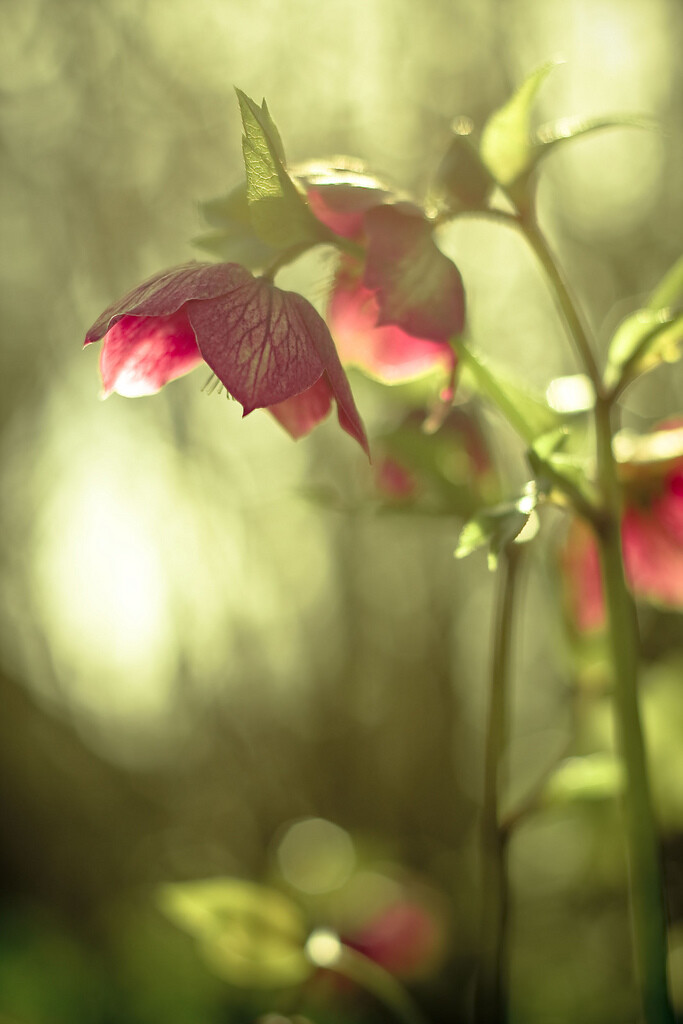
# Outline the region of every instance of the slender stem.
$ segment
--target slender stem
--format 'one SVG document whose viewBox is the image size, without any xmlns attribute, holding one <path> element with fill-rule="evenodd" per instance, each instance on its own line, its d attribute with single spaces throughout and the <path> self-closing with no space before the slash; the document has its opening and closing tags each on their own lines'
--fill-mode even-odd
<svg viewBox="0 0 683 1024">
<path fill-rule="evenodd" d="M 518 223 L 546 273 L 553 290 L 556 301 L 560 308 L 567 325 L 573 343 L 585 371 L 592 381 L 596 393 L 599 397 L 603 392 L 602 378 L 595 359 L 584 323 L 566 285 L 563 273 L 556 262 L 543 234 L 533 216 L 529 215 L 519 219 Z"/>
<path fill-rule="evenodd" d="M 333 964 L 331 969 L 346 977 L 373 995 L 402 1024 L 427 1024 L 422 1012 L 407 991 L 393 975 L 372 960 L 347 946 L 343 946 L 338 960 Z"/>
<path fill-rule="evenodd" d="M 634 938 L 634 951 L 644 1016 L 648 1024 L 674 1024 L 674 1016 L 667 990 L 667 935 L 663 882 L 657 828 L 649 782 L 646 753 L 638 701 L 639 632 L 634 603 L 625 581 L 621 543 L 619 492 L 616 463 L 612 448 L 609 400 L 598 400 L 596 408 L 596 426 L 599 476 L 604 488 L 605 511 L 597 535 L 609 624 L 609 643 L 614 676 L 614 699 L 620 750 L 626 768 L 627 784 L 623 804 L 629 859 L 631 910 Z"/>
<path fill-rule="evenodd" d="M 637 684 L 639 649 L 638 627 L 634 604 L 625 582 L 621 541 L 621 499 L 616 463 L 612 447 L 612 397 L 606 393 L 585 328 L 558 266 L 534 218 L 520 218 L 520 226 L 547 273 L 579 356 L 596 392 L 595 414 L 598 478 L 602 493 L 602 506 L 597 532 L 608 617 L 608 638 L 614 675 L 614 700 L 618 739 L 627 775 L 627 785 L 623 800 L 630 875 L 630 894 L 635 959 L 644 1017 L 647 1024 L 673 1024 L 674 1016 L 668 994 L 666 971 L 667 948 L 664 896 L 657 829 L 649 783 L 643 734 L 638 703 Z"/>
<path fill-rule="evenodd" d="M 481 959 L 475 995 L 475 1021 L 479 1024 L 502 1024 L 507 1018 L 508 964 L 507 949 L 507 928 L 509 901 L 507 866 L 507 834 L 501 826 L 500 799 L 502 783 L 502 764 L 508 741 L 508 697 L 514 608 L 518 577 L 520 549 L 512 544 L 502 558 L 498 572 L 498 590 L 495 617 L 495 631 L 491 667 L 489 705 L 486 738 L 483 803 L 481 821 L 481 864 L 482 886 L 481 929 Z"/>
</svg>

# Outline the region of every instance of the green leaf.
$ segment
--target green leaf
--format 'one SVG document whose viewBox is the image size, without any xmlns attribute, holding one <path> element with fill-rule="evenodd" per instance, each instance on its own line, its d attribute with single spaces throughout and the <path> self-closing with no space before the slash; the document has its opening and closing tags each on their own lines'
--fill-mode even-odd
<svg viewBox="0 0 683 1024">
<path fill-rule="evenodd" d="M 558 427 L 561 422 L 560 416 L 545 403 L 542 398 L 534 394 L 520 382 L 515 380 L 505 371 L 496 366 L 470 343 L 466 344 L 459 340 L 454 344 L 463 368 L 463 382 L 490 400 L 527 444 L 531 444 L 538 436 Z"/>
<path fill-rule="evenodd" d="M 260 107 L 237 88 L 244 131 L 243 151 L 247 180 L 247 199 L 254 229 L 264 242 L 279 249 L 316 244 L 330 238 L 329 233 L 313 214 L 285 168 L 284 153 L 281 140 L 265 103 Z"/>
<path fill-rule="evenodd" d="M 471 139 L 472 122 L 466 118 L 462 117 L 455 120 L 453 127 L 454 133 L 451 143 L 442 160 L 436 173 L 431 192 L 433 198 L 438 204 L 443 204 L 452 212 L 464 210 L 486 209 L 486 200 L 496 184 Z"/>
<path fill-rule="evenodd" d="M 259 269 L 274 263 L 280 250 L 264 242 L 254 229 L 247 197 L 247 183 L 243 182 L 226 195 L 200 204 L 200 210 L 207 222 L 214 230 L 193 240 L 196 246 L 227 262 L 236 262 L 250 269 Z"/>
<path fill-rule="evenodd" d="M 552 61 L 546 63 L 531 73 L 507 103 L 493 113 L 484 126 L 480 146 L 482 160 L 496 181 L 504 187 L 510 186 L 531 168 L 535 153 L 531 130 L 531 112 L 538 90 L 550 72 L 560 62 Z"/>
<path fill-rule="evenodd" d="M 579 802 L 590 802 L 616 798 L 625 787 L 625 773 L 621 761 L 611 753 L 604 752 L 585 756 L 568 758 L 562 762 L 547 781 L 540 795 L 540 806 L 559 806 Z"/>
<path fill-rule="evenodd" d="M 681 256 L 667 273 L 653 292 L 647 304 L 647 309 L 658 310 L 679 305 L 683 300 L 683 256 Z"/>
<path fill-rule="evenodd" d="M 665 362 L 676 362 L 681 356 L 681 343 L 683 339 L 683 315 L 666 308 L 657 309 L 645 307 L 628 316 L 618 327 L 609 346 L 607 367 L 605 373 L 605 385 L 621 392 L 633 379 Z"/>
<path fill-rule="evenodd" d="M 166 885 L 159 891 L 159 906 L 168 917 L 197 940 L 204 959 L 215 972 L 232 984 L 253 987 L 281 987 L 297 985 L 309 975 L 311 968 L 305 953 L 307 931 L 302 913 L 296 904 L 277 890 L 234 878 L 220 878 Z"/>
<path fill-rule="evenodd" d="M 499 553 L 512 542 L 522 543 L 531 540 L 537 532 L 539 524 L 536 512 L 537 494 L 533 480 L 526 487 L 522 494 L 515 500 L 484 509 L 466 523 L 460 534 L 454 556 L 459 559 L 467 556 L 480 548 L 489 546 L 488 565 L 490 570 L 496 570 Z"/>
<path fill-rule="evenodd" d="M 591 463 L 583 456 L 566 452 L 562 450 L 569 437 L 568 431 L 561 427 L 538 437 L 527 452 L 527 458 L 536 476 L 540 489 L 551 492 L 557 489 L 563 495 L 570 495 L 579 507 L 594 506 L 598 500 L 598 495 L 590 478 Z"/>
<path fill-rule="evenodd" d="M 641 115 L 624 114 L 605 117 L 566 117 L 540 127 L 534 134 L 533 141 L 534 147 L 533 163 L 537 164 L 540 160 L 551 152 L 560 144 L 585 135 L 611 128 L 628 127 L 633 127 L 653 130 L 658 128 L 658 123 L 653 119 Z"/>
</svg>

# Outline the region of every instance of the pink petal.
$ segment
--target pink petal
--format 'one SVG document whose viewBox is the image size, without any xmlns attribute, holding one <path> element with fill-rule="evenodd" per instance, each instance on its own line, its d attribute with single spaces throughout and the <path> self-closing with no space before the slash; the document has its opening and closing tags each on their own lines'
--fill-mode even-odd
<svg viewBox="0 0 683 1024">
<path fill-rule="evenodd" d="M 156 393 L 169 381 L 189 372 L 203 361 L 185 311 L 170 316 L 153 317 L 124 316 L 111 327 L 104 338 L 100 356 L 100 367 L 105 397 L 114 391 L 126 397 L 136 397 Z"/>
<path fill-rule="evenodd" d="M 333 396 L 328 377 L 324 373 L 314 385 L 302 393 L 277 404 L 269 406 L 268 411 L 274 416 L 293 438 L 298 439 L 306 435 L 321 421 L 329 414 Z"/>
<path fill-rule="evenodd" d="M 629 507 L 625 513 L 622 526 L 622 537 L 626 572 L 630 585 L 636 593 L 657 603 L 675 607 L 683 607 L 683 544 L 680 537 L 670 532 L 658 514 L 662 504 L 656 503 L 648 512 Z"/>
<path fill-rule="evenodd" d="M 442 368 L 445 373 L 450 373 L 455 364 L 455 356 L 451 345 L 414 336 L 394 325 L 377 326 L 379 308 L 375 293 L 360 282 L 340 278 L 330 297 L 327 315 L 342 363 L 359 367 L 375 379 L 388 384 L 409 381 L 420 377 L 437 368 Z"/>
<path fill-rule="evenodd" d="M 419 210 L 408 204 L 375 207 L 365 215 L 365 225 L 369 240 L 363 284 L 376 291 L 380 311 L 379 324 L 395 324 L 412 335 L 440 342 L 460 334 L 464 327 L 465 295 L 461 276 L 455 265 L 441 252 L 433 241 L 432 228 Z"/>
</svg>

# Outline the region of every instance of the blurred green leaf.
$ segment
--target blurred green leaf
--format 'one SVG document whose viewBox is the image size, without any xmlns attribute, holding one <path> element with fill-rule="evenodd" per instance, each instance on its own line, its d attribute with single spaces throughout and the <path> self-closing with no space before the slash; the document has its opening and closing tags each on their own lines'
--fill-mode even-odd
<svg viewBox="0 0 683 1024">
<path fill-rule="evenodd" d="M 585 135 L 611 128 L 628 127 L 640 128 L 653 130 L 658 128 L 657 122 L 653 119 L 642 115 L 628 114 L 623 114 L 606 117 L 585 118 L 581 117 L 566 117 L 540 127 L 534 134 L 533 141 L 535 148 L 533 160 L 534 164 L 551 152 L 560 144 Z"/>
<path fill-rule="evenodd" d="M 540 796 L 540 804 L 545 807 L 558 806 L 579 802 L 598 801 L 617 797 L 623 790 L 625 783 L 625 776 L 622 762 L 613 754 L 606 751 L 582 757 L 574 757 L 564 760 L 553 773 L 544 786 Z"/>
<path fill-rule="evenodd" d="M 531 133 L 531 112 L 538 90 L 550 72 L 559 62 L 551 61 L 542 65 L 530 74 L 506 104 L 491 114 L 483 129 L 480 147 L 482 160 L 497 182 L 505 187 L 512 185 L 529 169 L 533 162 L 535 151 Z"/>
<path fill-rule="evenodd" d="M 244 986 L 273 987 L 297 985 L 307 977 L 311 968 L 304 951 L 307 932 L 304 917 L 298 906 L 279 891 L 235 878 L 218 878 L 163 886 L 159 894 L 159 906 L 170 919 L 197 939 L 204 958 L 213 970 L 232 984 Z"/>
<path fill-rule="evenodd" d="M 247 199 L 254 229 L 264 242 L 279 249 L 315 244 L 329 238 L 329 233 L 315 217 L 286 170 L 282 142 L 265 103 L 260 107 L 237 88 L 244 131 L 243 151 L 247 180 Z"/>
<path fill-rule="evenodd" d="M 263 241 L 253 227 L 247 195 L 247 183 L 243 182 L 226 195 L 200 204 L 200 210 L 207 222 L 214 230 L 195 239 L 194 244 L 224 261 L 238 263 L 252 270 L 268 266 L 277 258 L 279 250 Z"/>
<path fill-rule="evenodd" d="M 490 570 L 495 570 L 501 551 L 514 541 L 525 542 L 532 539 L 538 529 L 538 518 L 535 511 L 537 500 L 535 484 L 530 482 L 520 497 L 513 501 L 504 503 L 484 509 L 466 523 L 460 534 L 454 556 L 459 559 L 463 558 L 483 547 L 489 547 L 488 564 Z"/>
<path fill-rule="evenodd" d="M 557 428 L 562 422 L 560 416 L 546 404 L 540 396 L 535 395 L 520 382 L 513 379 L 508 372 L 496 366 L 470 343 L 458 342 L 454 343 L 463 368 L 463 383 L 490 400 L 525 441 L 530 444 L 539 436 Z"/>
<path fill-rule="evenodd" d="M 651 310 L 659 310 L 680 305 L 683 300 L 683 256 L 681 256 L 665 275 L 663 279 L 654 290 L 647 304 L 647 308 Z"/>
<path fill-rule="evenodd" d="M 569 494 L 575 498 L 579 506 L 594 505 L 599 498 L 589 476 L 590 463 L 584 456 L 562 450 L 570 437 L 566 428 L 561 427 L 542 435 L 534 441 L 527 453 L 527 457 L 536 476 L 540 489 L 552 490 L 558 487 L 562 494 Z"/>
<path fill-rule="evenodd" d="M 460 118 L 455 121 L 453 138 L 437 170 L 431 192 L 432 196 L 437 203 L 443 203 L 452 213 L 461 210 L 473 210 L 485 208 L 487 198 L 494 187 L 495 182 L 480 155 L 470 136 L 472 125 L 468 118 Z"/>
<path fill-rule="evenodd" d="M 605 380 L 607 387 L 622 390 L 637 377 L 664 362 L 676 362 L 681 356 L 681 343 L 683 339 L 683 315 L 666 308 L 655 309 L 648 307 L 638 310 L 626 318 L 618 327 L 609 346 Z"/>
</svg>

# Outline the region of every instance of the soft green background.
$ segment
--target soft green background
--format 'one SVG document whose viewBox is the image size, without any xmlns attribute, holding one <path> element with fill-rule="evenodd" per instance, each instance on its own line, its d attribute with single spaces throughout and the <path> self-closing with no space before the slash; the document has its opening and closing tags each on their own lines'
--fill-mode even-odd
<svg viewBox="0 0 683 1024">
<path fill-rule="evenodd" d="M 551 57 L 564 57 L 538 98 L 538 120 L 634 110 L 660 119 L 661 134 L 621 130 L 579 141 L 549 158 L 540 187 L 541 215 L 603 347 L 620 318 L 636 307 L 681 250 L 682 197 L 683 15 L 678 0 L 287 0 L 102 0 L 4 0 L 0 44 L 0 181 L 3 338 L 0 419 L 0 868 L 0 1019 L 28 1023 L 252 1020 L 253 1013 L 202 968 L 191 947 L 151 908 L 155 882 L 223 874 L 277 879 L 276 853 L 285 823 L 311 814 L 348 829 L 365 859 L 402 864 L 441 893 L 450 923 L 445 965 L 421 983 L 420 996 L 435 1021 L 465 1019 L 475 942 L 477 868 L 473 842 L 478 797 L 492 583 L 482 558 L 453 562 L 458 521 L 331 511 L 305 498 L 306 489 L 332 486 L 346 496 L 368 492 L 372 471 L 332 420 L 296 446 L 264 412 L 242 421 L 236 404 L 200 393 L 201 369 L 151 400 L 98 402 L 97 352 L 79 350 L 85 329 L 111 300 L 159 269 L 194 257 L 189 240 L 203 229 L 195 206 L 241 179 L 240 125 L 233 84 L 268 102 L 291 160 L 351 152 L 422 196 L 448 142 L 450 120 L 463 112 L 480 122 L 532 68 Z M 609 803 L 547 812 L 513 840 L 513 1005 L 524 1022 L 633 1020 L 623 862 L 616 808 Z M 596 667 L 581 675 L 564 633 L 555 562 L 533 557 L 517 662 L 510 787 L 523 794 L 564 750 L 574 727 L 586 753 L 610 745 L 610 722 Z M 460 265 L 468 292 L 470 327 L 478 343 L 538 388 L 576 368 L 540 274 L 518 238 L 495 225 L 467 221 L 446 229 L 439 243 Z M 683 659 L 680 617 L 645 609 L 646 709 L 671 890 L 673 984 L 683 1011 Z M 683 408 L 683 379 L 680 368 L 658 372 L 628 395 L 626 421 L 638 429 Z M 396 418 L 398 407 L 356 377 L 358 403 L 373 434 Z M 321 305 L 330 268 L 312 258 L 282 278 Z M 497 450 L 511 481 L 524 482 L 521 454 L 507 434 Z M 328 1019 L 362 1019 L 361 1007 L 343 1002 Z"/>
</svg>

